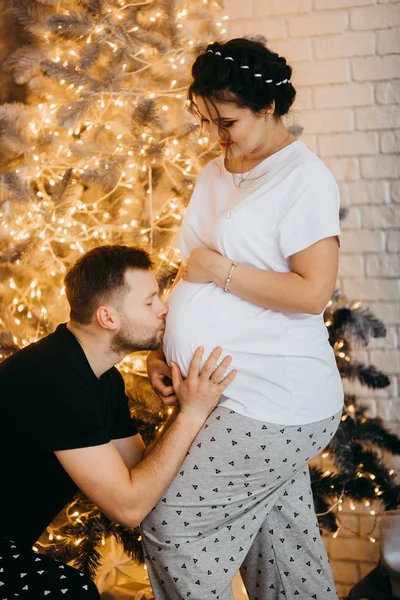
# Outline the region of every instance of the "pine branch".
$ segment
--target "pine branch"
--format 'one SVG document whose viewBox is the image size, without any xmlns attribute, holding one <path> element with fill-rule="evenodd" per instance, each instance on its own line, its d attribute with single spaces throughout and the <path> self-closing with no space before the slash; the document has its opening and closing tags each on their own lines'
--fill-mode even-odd
<svg viewBox="0 0 400 600">
<path fill-rule="evenodd" d="M 139 540 L 141 533 L 139 528 L 132 529 L 115 524 L 112 532 L 116 539 L 123 547 L 125 553 L 129 556 L 136 562 L 142 564 L 144 563 L 143 547 Z"/>
<path fill-rule="evenodd" d="M 388 451 L 394 455 L 400 455 L 400 438 L 396 435 L 389 432 L 385 429 L 382 418 L 365 418 L 363 414 L 367 408 L 363 407 L 356 412 L 357 420 L 357 425 L 355 434 L 360 442 L 368 442 L 378 447 Z"/>
<path fill-rule="evenodd" d="M 52 196 L 53 200 L 56 205 L 60 203 L 67 195 L 68 191 L 71 187 L 72 183 L 72 177 L 73 169 L 68 167 L 64 173 L 61 180 L 54 185 L 52 189 Z"/>
<path fill-rule="evenodd" d="M 89 45 L 86 51 L 82 53 L 78 62 L 78 66 L 80 70 L 85 71 L 89 70 L 96 62 L 100 57 L 104 47 L 100 42 L 96 43 L 93 43 Z"/>
<path fill-rule="evenodd" d="M 22 204 L 31 202 L 33 198 L 29 184 L 25 180 L 24 182 L 17 173 L 13 172 L 7 172 L 0 176 L 0 185 L 9 195 L 12 199 Z"/>
<path fill-rule="evenodd" d="M 351 363 L 342 358 L 337 357 L 337 363 L 341 375 L 350 381 L 358 380 L 362 384 L 371 389 L 382 389 L 390 385 L 390 381 L 387 375 L 373 366 L 371 365 L 367 366 L 357 362 Z"/>
<path fill-rule="evenodd" d="M 49 7 L 43 2 L 28 2 L 25 0 L 10 0 L 12 7 L 12 11 L 15 17 L 26 31 L 36 35 L 43 33 L 45 26 L 45 21 L 49 13 Z M 62 5 L 67 4 L 69 0 L 59 0 L 58 4 Z"/>
<path fill-rule="evenodd" d="M 114 188 L 120 177 L 123 163 L 123 159 L 110 160 L 107 164 L 101 164 L 95 169 L 85 169 L 81 176 L 81 180 L 85 183 L 90 183 L 99 186 L 106 192 Z"/>
<path fill-rule="evenodd" d="M 1 353 L 5 353 L 7 356 L 16 352 L 19 348 L 18 344 L 14 341 L 14 337 L 11 332 L 5 331 L 0 332 L 0 349 Z"/>
<path fill-rule="evenodd" d="M 134 130 L 136 130 L 138 126 L 145 127 L 151 125 L 159 127 L 160 125 L 160 119 L 154 100 L 150 99 L 144 99 L 135 106 L 132 112 L 131 119 Z"/>
<path fill-rule="evenodd" d="M 69 0 L 35 0 L 38 2 L 42 4 L 52 6 L 54 5 L 67 4 L 69 3 Z"/>
<path fill-rule="evenodd" d="M 2 138 L 2 143 L 7 146 L 7 148 L 18 154 L 29 151 L 30 145 L 26 131 L 28 117 L 28 113 L 26 107 L 20 103 L 7 103 L 0 106 L 0 138 Z"/>
<path fill-rule="evenodd" d="M 14 52 L 4 61 L 3 66 L 5 71 L 13 73 L 13 77 L 16 83 L 20 85 L 24 84 L 30 81 L 34 75 L 40 72 L 40 61 L 43 60 L 46 55 L 45 48 L 31 44 L 27 44 L 19 48 Z"/>
<path fill-rule="evenodd" d="M 348 417 L 340 426 L 335 436 L 328 447 L 333 459 L 334 463 L 341 471 L 346 488 L 346 496 L 350 497 L 357 501 L 365 499 L 376 499 L 375 489 L 378 485 L 383 493 L 379 495 L 379 499 L 383 502 L 386 508 L 396 506 L 399 501 L 399 493 L 400 487 L 393 480 L 386 467 L 375 451 L 364 449 L 360 441 L 373 441 L 368 439 L 364 440 L 364 434 L 357 419 Z M 358 473 L 367 474 L 359 477 Z M 368 474 L 374 475 L 371 479 Z M 396 439 L 397 445 L 400 440 Z"/>
<path fill-rule="evenodd" d="M 0 263 L 6 263 L 13 264 L 22 258 L 32 244 L 32 239 L 30 238 L 22 242 L 11 245 L 11 244 L 4 248 L 4 244 L 0 244 Z M 1 276 L 0 279 L 1 282 Z"/>
<path fill-rule="evenodd" d="M 88 98 L 89 99 L 80 100 L 72 103 L 67 106 L 63 106 L 59 109 L 57 114 L 58 120 L 58 124 L 65 129 L 72 128 L 78 123 L 82 121 L 90 108 L 94 105 L 94 99 Z"/>
<path fill-rule="evenodd" d="M 70 151 L 74 154 L 76 158 L 81 159 L 100 154 L 113 156 L 113 147 L 101 142 L 96 139 L 92 139 L 89 141 L 87 141 L 83 144 L 76 142 L 71 142 L 69 145 Z"/>
<path fill-rule="evenodd" d="M 126 49 L 121 47 L 117 52 L 113 52 L 110 56 L 107 66 L 103 71 L 102 76 L 102 80 L 96 87 L 97 91 L 106 90 L 119 91 L 125 82 L 125 77 L 121 69 L 122 65 L 126 59 Z"/>
<path fill-rule="evenodd" d="M 86 10 L 90 13 L 96 16 L 100 17 L 104 15 L 105 11 L 106 4 L 106 0 L 78 0 L 78 3 L 85 7 Z"/>
<path fill-rule="evenodd" d="M 115 39 L 127 47 L 127 51 L 132 50 L 135 52 L 141 48 L 144 45 L 154 48 L 162 55 L 168 51 L 169 45 L 164 35 L 165 31 L 158 33 L 147 30 L 144 24 L 137 31 L 128 33 L 124 27 L 118 24 L 114 28 Z"/>
<path fill-rule="evenodd" d="M 93 89 L 101 84 L 84 72 L 78 72 L 75 66 L 71 65 L 71 64 L 65 67 L 60 63 L 56 63 L 48 59 L 46 59 L 40 62 L 43 73 L 49 77 L 54 77 L 60 80 L 64 80 L 67 84 L 73 84 L 76 86 L 88 86 Z"/>
<path fill-rule="evenodd" d="M 400 498 L 400 486 L 396 484 L 390 474 L 388 469 L 374 450 L 363 450 L 359 454 L 360 464 L 363 471 L 374 475 L 372 481 L 375 495 L 375 490 L 378 486 L 383 494 L 379 494 L 379 499 L 384 505 L 387 510 L 395 508 L 399 504 Z"/>
<path fill-rule="evenodd" d="M 82 38 L 82 36 L 87 36 L 91 33 L 93 22 L 89 16 L 81 12 L 71 10 L 68 14 L 63 14 L 57 13 L 51 16 L 46 19 L 46 24 L 54 33 L 63 38 L 70 40 L 78 40 Z"/>
<path fill-rule="evenodd" d="M 318 516 L 318 521 L 321 527 L 326 531 L 330 533 L 337 531 L 338 527 L 336 520 L 336 516 L 334 511 L 329 511 L 330 505 L 328 501 L 324 497 L 320 496 L 316 493 L 314 493 L 313 499 L 315 511 Z"/>
<path fill-rule="evenodd" d="M 61 560 L 65 562 L 73 561 L 75 566 L 80 570 L 87 572 L 93 577 L 101 563 L 101 555 L 98 549 L 105 533 L 105 528 L 101 520 L 101 516 L 98 510 L 93 505 L 93 511 L 80 522 L 71 522 L 61 527 L 57 532 L 61 539 L 56 539 L 52 545 L 46 549 L 46 555 L 54 559 Z"/>
<path fill-rule="evenodd" d="M 81 542 L 77 547 L 77 551 L 74 560 L 74 565 L 80 570 L 89 573 L 93 579 L 102 561 L 102 555 L 100 550 L 102 539 L 109 537 L 109 520 L 100 513 L 92 519 L 84 521 L 84 526 L 82 534 Z"/>
<path fill-rule="evenodd" d="M 344 421 L 342 421 L 334 437 L 327 448 L 327 450 L 331 453 L 334 463 L 340 470 L 345 480 L 350 479 L 356 471 L 359 463 L 359 454 L 361 450 L 361 446 L 351 441 L 354 428 L 354 424 L 352 419 L 349 417 Z"/>
<path fill-rule="evenodd" d="M 362 307 L 354 309 L 344 307 L 335 311 L 333 315 L 333 321 L 331 328 L 337 337 L 350 337 L 354 338 L 364 346 L 369 345 L 370 337 L 379 338 L 386 336 L 386 328 L 384 324 L 372 314 L 369 309 Z"/>
<path fill-rule="evenodd" d="M 332 473 L 326 476 L 323 471 L 314 466 L 310 468 L 311 486 L 313 490 L 318 490 L 318 494 L 327 498 L 328 499 L 339 498 L 343 490 L 345 481 L 342 475 Z"/>
<path fill-rule="evenodd" d="M 157 270 L 157 281 L 159 285 L 160 289 L 167 290 L 171 287 L 177 275 L 178 269 L 174 267 L 170 267 L 169 265 Z"/>
</svg>

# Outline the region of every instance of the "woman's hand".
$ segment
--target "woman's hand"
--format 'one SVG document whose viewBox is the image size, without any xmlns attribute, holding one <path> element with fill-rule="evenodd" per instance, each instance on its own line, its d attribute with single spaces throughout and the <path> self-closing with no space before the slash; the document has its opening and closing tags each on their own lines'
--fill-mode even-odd
<svg viewBox="0 0 400 600">
<path fill-rule="evenodd" d="M 208 283 L 213 282 L 217 268 L 220 268 L 223 263 L 227 262 L 226 269 L 228 275 L 229 269 L 229 261 L 216 251 L 205 248 L 194 248 L 191 252 L 184 266 L 182 273 L 182 278 L 187 281 L 198 283 Z"/>
<path fill-rule="evenodd" d="M 222 352 L 222 348 L 218 347 L 214 349 L 201 369 L 201 363 L 204 352 L 204 348 L 200 347 L 196 350 L 190 365 L 187 377 L 184 381 L 177 363 L 171 362 L 173 387 L 178 398 L 180 407 L 180 413 L 188 416 L 193 420 L 197 420 L 204 421 L 217 405 L 221 395 L 236 376 L 236 370 L 232 370 L 225 377 L 226 371 L 232 360 L 231 356 L 226 356 L 218 366 L 218 360 Z"/>
</svg>

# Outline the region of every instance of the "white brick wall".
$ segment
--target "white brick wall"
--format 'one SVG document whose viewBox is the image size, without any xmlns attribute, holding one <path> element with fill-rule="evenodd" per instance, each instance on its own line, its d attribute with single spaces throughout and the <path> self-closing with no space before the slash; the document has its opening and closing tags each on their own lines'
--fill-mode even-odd
<svg viewBox="0 0 400 600">
<path fill-rule="evenodd" d="M 384 369 L 390 375 L 391 387 L 384 390 L 366 390 L 355 384 L 353 389 L 369 408 L 369 415 L 383 417 L 391 429 L 400 433 L 400 400 L 398 395 L 400 363 L 400 156 L 400 2 L 384 0 L 225 0 L 226 13 L 230 16 L 228 31 L 230 37 L 251 34 L 265 34 L 271 48 L 287 58 L 294 70 L 293 78 L 298 94 L 293 113 L 295 119 L 306 128 L 303 139 L 324 161 L 336 176 L 341 190 L 342 205 L 348 207 L 349 215 L 343 226 L 339 281 L 342 289 L 351 299 L 362 299 L 387 326 L 388 334 L 384 340 L 376 340 L 357 354 L 359 358 Z M 342 523 L 356 534 L 343 528 L 336 540 L 329 536 L 325 538 L 339 594 L 344 594 L 373 568 L 378 557 L 379 547 L 359 535 L 370 532 L 373 521 L 368 508 L 362 505 L 351 511 L 346 505 L 342 515 Z M 372 533 L 375 538 L 379 537 L 379 527 Z M 399 460 L 392 465 L 400 470 Z"/>
</svg>

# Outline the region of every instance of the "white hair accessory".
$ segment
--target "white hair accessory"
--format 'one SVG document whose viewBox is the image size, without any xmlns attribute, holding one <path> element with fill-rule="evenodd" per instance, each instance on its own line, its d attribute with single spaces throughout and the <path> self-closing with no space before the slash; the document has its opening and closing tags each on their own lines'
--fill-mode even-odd
<svg viewBox="0 0 400 600">
<path fill-rule="evenodd" d="M 287 79 L 287 78 L 279 82 L 277 82 L 273 85 L 279 86 L 286 83 L 290 84 L 292 79 Z M 217 51 L 215 53 L 212 49 L 208 49 L 207 52 L 212 53 L 218 56 L 222 56 L 221 52 Z M 263 76 L 261 73 L 253 73 L 254 77 L 259 78 Z M 241 65 L 240 68 L 250 70 L 250 67 L 247 65 Z M 267 79 L 266 78 L 265 83 L 269 84 L 274 83 L 272 79 Z M 230 60 L 234 62 L 236 61 L 232 57 L 228 56 L 224 58 L 226 59 L 224 60 Z"/>
</svg>

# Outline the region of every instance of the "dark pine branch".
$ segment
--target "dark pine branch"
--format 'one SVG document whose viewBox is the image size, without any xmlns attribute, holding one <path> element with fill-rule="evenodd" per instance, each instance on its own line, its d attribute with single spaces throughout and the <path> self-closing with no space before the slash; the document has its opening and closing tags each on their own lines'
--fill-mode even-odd
<svg viewBox="0 0 400 600">
<path fill-rule="evenodd" d="M 130 556 L 134 561 L 143 564 L 144 560 L 143 549 L 141 543 L 139 540 L 141 534 L 139 528 L 132 529 L 122 526 L 118 525 L 114 525 L 113 534 L 118 542 L 123 546 L 124 552 Z"/>
<path fill-rule="evenodd" d="M 368 345 L 371 337 L 376 338 L 386 337 L 386 328 L 384 324 L 372 314 L 369 309 L 362 307 L 356 309 L 352 309 L 347 307 L 343 307 L 338 309 L 331 315 L 332 323 L 330 327 L 332 333 L 337 340 L 339 337 L 346 338 L 352 338 L 356 340 L 364 346 Z"/>
<path fill-rule="evenodd" d="M 381 389 L 390 386 L 390 381 L 387 375 L 372 365 L 363 365 L 362 363 L 356 362 L 351 363 L 342 358 L 337 357 L 337 362 L 339 370 L 342 376 L 351 381 L 358 380 L 361 384 L 366 386 L 371 389 Z"/>
<path fill-rule="evenodd" d="M 390 452 L 394 455 L 400 455 L 400 438 L 396 435 L 389 432 L 385 429 L 381 418 L 366 418 L 364 415 L 367 407 L 360 407 L 356 412 L 356 416 L 357 422 L 355 434 L 360 442 L 368 442 Z"/>
</svg>

